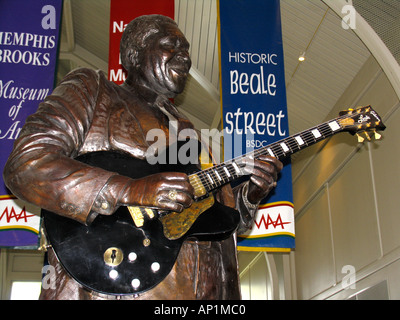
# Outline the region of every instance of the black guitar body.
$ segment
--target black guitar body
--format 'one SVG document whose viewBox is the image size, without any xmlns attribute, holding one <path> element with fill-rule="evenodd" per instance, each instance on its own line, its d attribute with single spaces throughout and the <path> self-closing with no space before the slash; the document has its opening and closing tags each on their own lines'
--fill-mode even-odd
<svg viewBox="0 0 400 320">
<path fill-rule="evenodd" d="M 230 236 L 236 229 L 239 222 L 239 214 L 236 210 L 222 205 L 216 201 L 213 206 L 201 214 L 194 224 L 184 236 L 176 240 L 168 240 L 163 233 L 163 226 L 157 217 L 152 219 L 146 218 L 143 227 L 137 228 L 134 224 L 127 207 L 120 207 L 112 216 L 98 215 L 89 227 L 74 220 L 60 216 L 42 209 L 47 236 L 60 262 L 68 273 L 81 284 L 88 289 L 103 293 L 116 295 L 135 294 L 151 289 L 163 280 L 172 269 L 184 240 L 191 237 L 201 240 L 221 240 Z M 91 153 L 78 157 L 79 161 L 134 178 L 139 178 L 160 172 L 184 172 L 189 174 L 200 170 L 193 164 L 183 165 L 172 164 L 160 165 L 150 165 L 145 161 L 133 158 L 125 154 L 110 151 Z"/>
</svg>

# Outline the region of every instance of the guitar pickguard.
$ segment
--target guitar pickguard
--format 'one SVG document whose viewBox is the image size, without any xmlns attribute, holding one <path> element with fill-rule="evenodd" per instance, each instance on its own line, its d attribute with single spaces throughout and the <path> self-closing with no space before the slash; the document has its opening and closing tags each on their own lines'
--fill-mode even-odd
<svg viewBox="0 0 400 320">
<path fill-rule="evenodd" d="M 163 226 L 163 230 L 165 237 L 171 240 L 175 240 L 185 235 L 201 214 L 205 211 L 213 206 L 214 202 L 214 196 L 210 196 L 202 201 L 194 202 L 190 208 L 185 209 L 182 213 L 172 212 L 167 215 L 160 218 L 160 220 Z"/>
</svg>

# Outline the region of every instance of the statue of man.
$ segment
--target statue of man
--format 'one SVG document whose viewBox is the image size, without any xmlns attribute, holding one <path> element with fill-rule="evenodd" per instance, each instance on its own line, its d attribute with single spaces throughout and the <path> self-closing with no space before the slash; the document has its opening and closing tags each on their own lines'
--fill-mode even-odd
<svg viewBox="0 0 400 320">
<path fill-rule="evenodd" d="M 177 124 L 176 129 L 178 133 L 184 129 L 193 129 L 193 124 L 168 100 L 183 91 L 191 65 L 188 42 L 173 20 L 162 15 L 139 16 L 128 24 L 121 39 L 121 60 L 128 73 L 126 81 L 120 86 L 108 81 L 102 72 L 83 68 L 71 71 L 39 106 L 37 112 L 28 117 L 5 167 L 4 181 L 15 196 L 45 209 L 87 225 L 91 224 L 99 215 L 111 215 L 121 206 L 145 206 L 178 212 L 192 205 L 194 190 L 186 174 L 177 172 L 163 172 L 135 179 L 75 160 L 77 156 L 97 151 L 120 151 L 132 157 L 146 161 L 146 154 L 151 144 L 146 138 L 147 133 L 155 128 L 163 131 L 168 140 L 171 118 Z M 169 275 L 155 287 L 138 295 L 125 295 L 123 299 L 240 299 L 235 241 L 233 236 L 221 241 L 208 241 L 186 240 Z M 283 164 L 274 158 L 265 156 L 254 161 L 248 181 L 232 189 L 229 185 L 222 188 L 215 197 L 224 205 L 236 208 L 240 214 L 239 230 L 243 231 L 250 226 L 258 204 L 276 184 L 277 176 Z M 87 290 L 67 274 L 50 248 L 48 252 L 49 263 L 55 268 L 55 285 L 47 289 L 42 288 L 41 299 L 115 299 L 120 297 Z M 172 189 L 175 193 L 174 197 L 169 196 Z"/>
</svg>

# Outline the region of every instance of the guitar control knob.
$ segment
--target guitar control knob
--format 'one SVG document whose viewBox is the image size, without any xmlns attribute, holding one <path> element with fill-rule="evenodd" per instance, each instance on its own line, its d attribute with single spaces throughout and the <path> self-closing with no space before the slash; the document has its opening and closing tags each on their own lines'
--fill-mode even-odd
<svg viewBox="0 0 400 320">
<path fill-rule="evenodd" d="M 129 261 L 132 262 L 136 260 L 137 258 L 137 254 L 134 252 L 130 252 L 128 256 Z"/>
<path fill-rule="evenodd" d="M 143 246 L 147 247 L 150 246 L 151 242 L 151 240 L 147 238 L 146 237 L 143 241 Z"/>
<path fill-rule="evenodd" d="M 131 284 L 134 289 L 138 289 L 140 285 L 140 280 L 136 278 L 132 280 L 131 283 Z"/>
<path fill-rule="evenodd" d="M 151 268 L 153 272 L 155 272 L 159 271 L 160 267 L 160 264 L 158 262 L 154 262 L 153 264 L 152 262 Z"/>
<path fill-rule="evenodd" d="M 109 272 L 109 277 L 113 280 L 115 280 L 118 276 L 119 274 L 117 270 L 114 269 Z"/>
</svg>

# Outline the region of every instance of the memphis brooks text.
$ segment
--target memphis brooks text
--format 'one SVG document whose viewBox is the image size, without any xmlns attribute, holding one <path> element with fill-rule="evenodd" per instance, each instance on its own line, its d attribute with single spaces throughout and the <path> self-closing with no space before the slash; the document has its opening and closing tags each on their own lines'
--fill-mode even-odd
<svg viewBox="0 0 400 320">
<path fill-rule="evenodd" d="M 6 65 L 10 64 L 32 66 L 35 68 L 41 68 L 49 66 L 51 59 L 51 55 L 56 45 L 55 36 L 51 36 L 22 32 L 16 32 L 0 31 L 0 63 Z M 17 139 L 22 126 L 21 119 L 18 117 L 25 104 L 29 101 L 41 101 L 49 94 L 50 88 L 31 88 L 18 83 L 19 81 L 11 78 L 5 79 L 0 79 L 0 104 L 2 109 L 5 107 L 9 121 L 2 120 L 6 127 L 0 128 L 0 140 L 5 139 Z M 27 72 L 34 72 L 33 68 Z M 8 74 L 12 77 L 12 71 Z M 2 114 L 5 111 L 1 110 Z"/>
<path fill-rule="evenodd" d="M 0 62 L 2 63 L 31 65 L 36 66 L 48 66 L 50 63 L 50 52 L 43 52 L 43 49 L 52 49 L 56 46 L 55 35 L 51 36 L 21 32 L 12 32 L 0 31 Z"/>
</svg>

